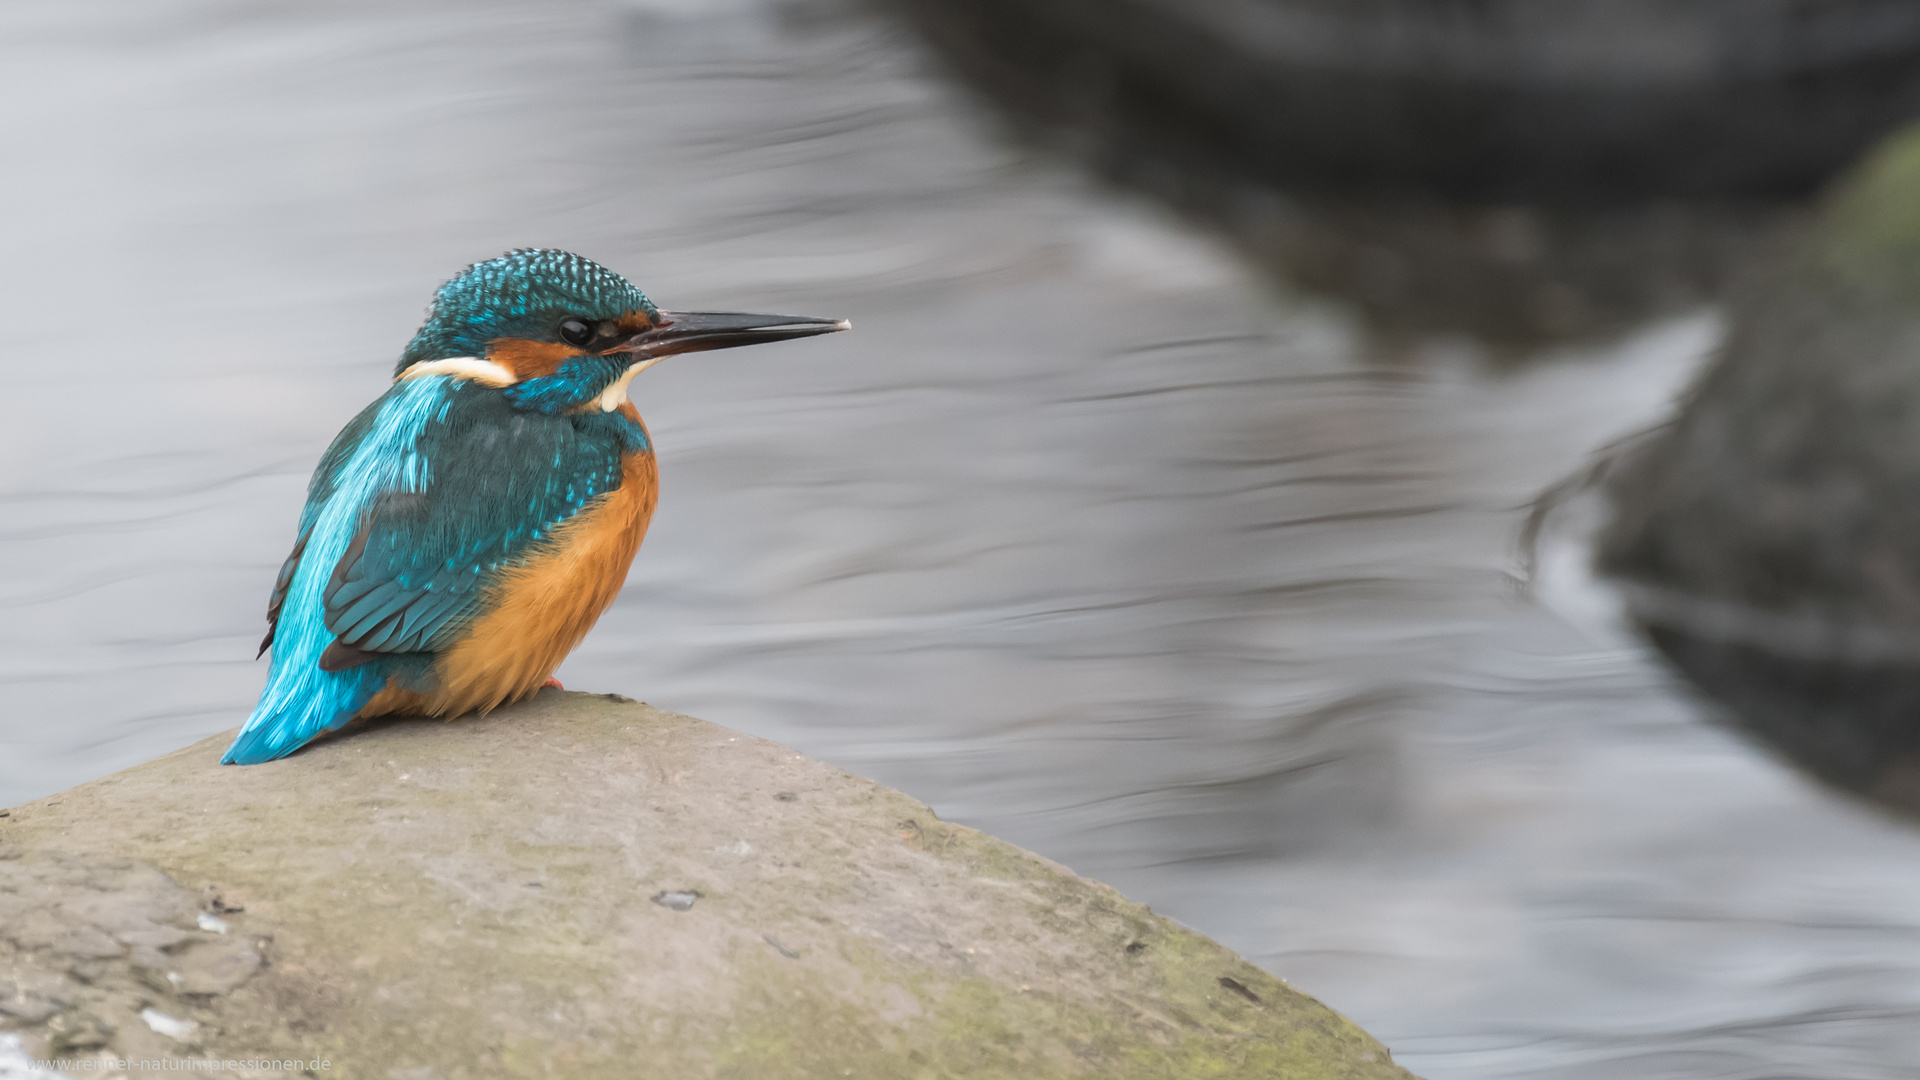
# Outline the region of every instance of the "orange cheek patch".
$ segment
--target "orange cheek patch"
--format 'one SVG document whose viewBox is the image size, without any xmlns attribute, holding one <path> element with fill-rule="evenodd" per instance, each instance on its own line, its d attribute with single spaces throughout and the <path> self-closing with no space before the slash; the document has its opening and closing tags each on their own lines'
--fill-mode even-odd
<svg viewBox="0 0 1920 1080">
<path fill-rule="evenodd" d="M 639 333 L 652 328 L 653 322 L 644 311 L 633 311 L 623 314 L 617 321 L 618 328 L 623 336 L 628 336 Z"/>
<path fill-rule="evenodd" d="M 507 368 L 520 380 L 552 375 L 564 361 L 582 355 L 580 349 L 563 343 L 534 341 L 525 339 L 497 338 L 488 343 L 486 358 Z"/>
</svg>

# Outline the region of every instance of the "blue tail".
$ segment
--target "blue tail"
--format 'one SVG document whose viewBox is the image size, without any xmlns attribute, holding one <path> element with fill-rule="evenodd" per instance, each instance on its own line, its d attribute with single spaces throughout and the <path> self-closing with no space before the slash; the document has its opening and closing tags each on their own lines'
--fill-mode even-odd
<svg viewBox="0 0 1920 1080">
<path fill-rule="evenodd" d="M 353 527 L 352 505 L 324 505 L 305 545 L 273 628 L 271 669 L 258 703 L 221 761 L 227 764 L 256 764 L 286 756 L 320 734 L 343 727 L 385 683 L 392 662 L 385 658 L 341 671 L 326 672 L 319 667 L 320 656 L 335 638 L 325 625 L 323 589 Z"/>
<path fill-rule="evenodd" d="M 378 662 L 339 672 L 323 672 L 310 661 L 304 674 L 284 672 L 276 654 L 273 673 L 258 705 L 222 758 L 222 764 L 256 764 L 284 757 L 319 735 L 345 725 L 386 682 L 388 665 Z"/>
<path fill-rule="evenodd" d="M 335 638 L 325 625 L 325 586 L 359 526 L 365 509 L 383 491 L 422 491 L 428 474 L 416 446 L 422 425 L 448 411 L 443 379 L 421 379 L 399 383 L 370 408 L 371 422 L 364 425 L 358 417 L 339 438 L 349 441 L 343 455 L 338 440 L 322 461 L 302 517 L 303 541 L 274 625 L 271 669 L 259 702 L 221 761 L 227 764 L 255 764 L 284 757 L 320 734 L 343 727 L 395 675 L 417 670 L 423 657 L 387 656 L 343 671 L 322 671 L 318 659 Z"/>
</svg>

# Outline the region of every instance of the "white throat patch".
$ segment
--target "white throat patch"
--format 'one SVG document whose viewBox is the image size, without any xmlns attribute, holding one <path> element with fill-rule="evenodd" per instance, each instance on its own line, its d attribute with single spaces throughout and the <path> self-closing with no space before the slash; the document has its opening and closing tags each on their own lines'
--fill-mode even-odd
<svg viewBox="0 0 1920 1080">
<path fill-rule="evenodd" d="M 512 372 L 498 363 L 476 357 L 457 357 L 417 363 L 409 367 L 398 376 L 396 382 L 429 376 L 442 375 L 478 382 L 495 387 L 511 386 L 516 380 Z"/>
<path fill-rule="evenodd" d="M 629 385 L 635 375 L 666 358 L 664 356 L 650 358 L 630 366 L 594 400 L 602 412 L 614 412 L 629 400 L 628 393 Z"/>
</svg>

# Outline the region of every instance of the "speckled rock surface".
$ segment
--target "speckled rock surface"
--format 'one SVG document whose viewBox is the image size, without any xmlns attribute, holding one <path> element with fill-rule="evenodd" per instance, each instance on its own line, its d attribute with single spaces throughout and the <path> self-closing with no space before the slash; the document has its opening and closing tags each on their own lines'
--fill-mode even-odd
<svg viewBox="0 0 1920 1080">
<path fill-rule="evenodd" d="M 0 1035 L 27 1057 L 192 1058 L 325 1062 L 318 1075 L 414 1080 L 510 1077 L 1152 1077 L 1407 1078 L 1380 1046 L 1351 1023 L 1204 937 L 1176 926 L 1103 886 L 979 832 L 942 822 L 915 800 L 774 745 L 620 698 L 552 691 L 483 720 L 394 722 L 321 743 L 286 761 L 239 769 L 216 764 L 226 735 L 15 810 L 0 822 Z"/>
</svg>

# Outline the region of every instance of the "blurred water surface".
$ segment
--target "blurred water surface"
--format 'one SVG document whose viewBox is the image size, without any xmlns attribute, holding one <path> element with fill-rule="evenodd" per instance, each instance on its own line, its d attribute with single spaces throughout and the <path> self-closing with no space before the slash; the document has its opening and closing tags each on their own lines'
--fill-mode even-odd
<svg viewBox="0 0 1920 1080">
<path fill-rule="evenodd" d="M 1920 1057 L 1920 833 L 1824 794 L 1714 726 L 1608 615 L 1608 597 L 1581 578 L 1578 538 L 1550 541 L 1544 603 L 1515 587 L 1517 507 L 1610 438 L 1654 418 L 1719 334 L 1710 315 L 1649 327 L 1620 345 L 1488 376 L 1441 348 L 1418 364 L 1380 365 L 1339 311 L 1273 293 L 1205 238 L 1007 143 L 891 26 L 857 10 L 695 2 L 63 3 L 0 6 L 5 422 L 0 433 L 0 806 L 55 791 L 238 724 L 265 674 L 251 658 L 312 463 L 339 425 L 380 391 L 432 288 L 467 262 L 522 244 L 569 246 L 630 274 L 664 305 L 849 316 L 857 330 L 829 339 L 676 360 L 642 376 L 634 391 L 662 449 L 664 501 L 625 594 L 561 676 L 786 742 L 917 794 L 944 813 L 1043 851 L 1207 932 L 1359 1020 L 1427 1078 L 1907 1077 Z"/>
</svg>

